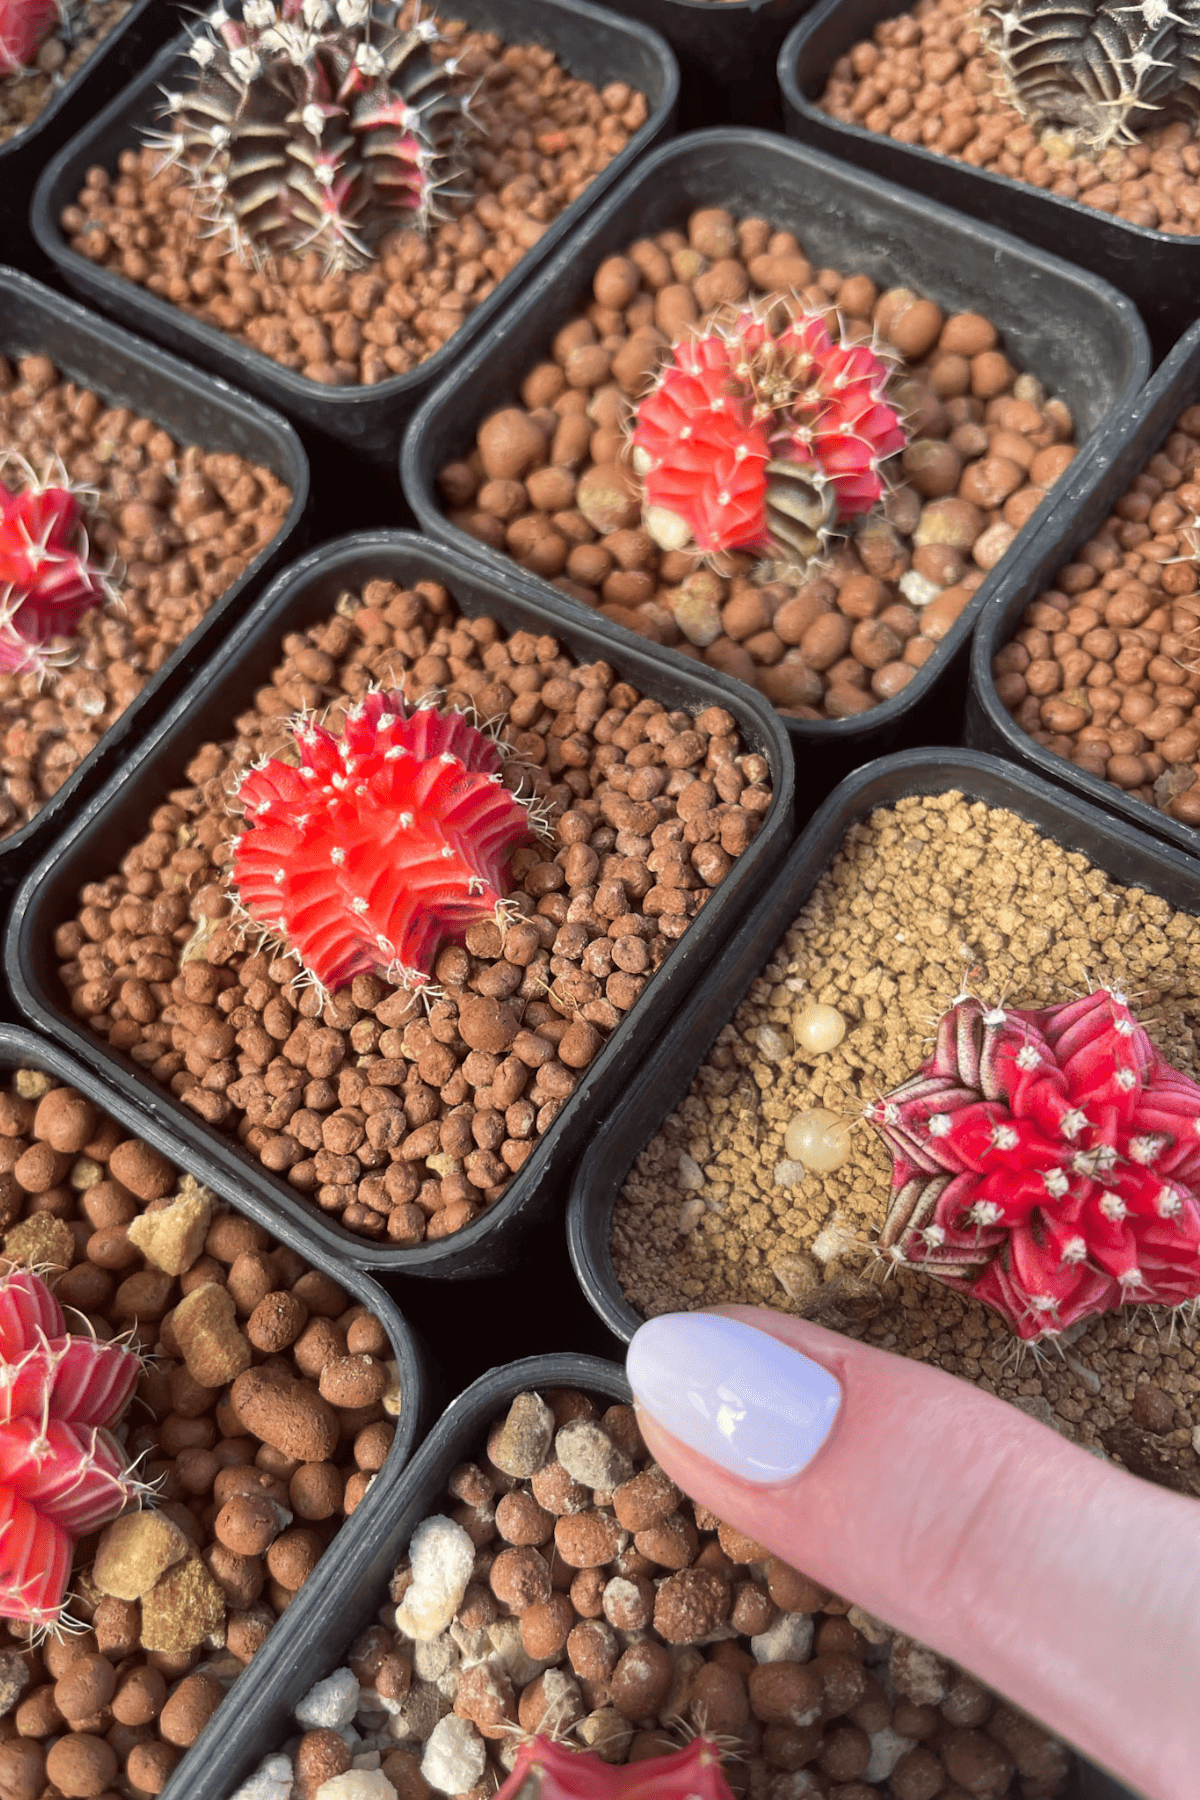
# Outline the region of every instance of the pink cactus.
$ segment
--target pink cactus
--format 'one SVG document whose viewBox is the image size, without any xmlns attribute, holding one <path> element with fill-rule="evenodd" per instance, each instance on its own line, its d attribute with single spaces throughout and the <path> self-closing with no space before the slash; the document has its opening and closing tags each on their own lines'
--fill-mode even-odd
<svg viewBox="0 0 1200 1800">
<path fill-rule="evenodd" d="M 776 334 L 766 323 L 780 302 L 769 302 L 717 320 L 696 340 L 678 344 L 651 393 L 640 403 L 632 431 L 633 466 L 643 481 L 645 527 L 663 549 L 694 549 L 709 556 L 737 550 L 801 565 L 818 553 L 838 526 L 871 509 L 885 492 L 878 465 L 903 447 L 907 437 L 897 413 L 884 400 L 889 367 L 866 345 L 835 344 L 820 314 L 801 314 Z"/>
<path fill-rule="evenodd" d="M 994 1308 L 1025 1341 L 1053 1336 L 1077 1321 L 1132 1302 L 1172 1307 L 1200 1297 L 1200 1087 L 1157 1052 L 1120 993 L 1103 988 L 1075 1001 L 1040 1010 L 985 1008 L 976 998 L 961 998 L 942 1018 L 934 1055 L 918 1074 L 867 1110 L 894 1153 L 891 1206 L 879 1242 L 893 1260 L 911 1264 Z"/>
<path fill-rule="evenodd" d="M 711 1740 L 699 1736 L 678 1753 L 621 1764 L 608 1764 L 593 1752 L 579 1752 L 542 1736 L 521 1745 L 511 1774 L 498 1790 L 494 1800 L 734 1800 L 721 1770 L 720 1754 Z"/>
<path fill-rule="evenodd" d="M 68 658 L 81 618 L 96 604 L 110 597 L 105 574 L 89 560 L 88 540 L 83 521 L 82 504 L 85 490 L 71 488 L 61 467 L 40 482 L 23 458 L 9 457 L 22 485 L 14 492 L 0 480 L 0 671 L 42 675 Z"/>
<path fill-rule="evenodd" d="M 532 835 L 526 808 L 500 781 L 501 758 L 495 744 L 458 714 L 419 709 L 406 715 L 402 694 L 375 690 L 350 709 L 340 738 L 305 718 L 294 724 L 299 766 L 272 760 L 246 774 L 239 791 L 249 827 L 236 841 L 231 883 L 251 922 L 280 935 L 324 988 L 337 989 L 361 973 L 379 973 L 403 986 L 427 986 L 438 949 L 447 941 L 459 941 L 472 921 L 494 917 L 509 889 L 508 857 Z"/>
<path fill-rule="evenodd" d="M 141 1370 L 137 1356 L 122 1346 L 67 1334 L 61 1309 L 43 1281 L 30 1270 L 17 1269 L 0 1278 L 0 1583 L 0 1617 L 53 1626 L 61 1615 L 76 1540 L 121 1513 L 139 1489 L 129 1476 L 123 1449 L 109 1431 L 128 1402 Z"/>
<path fill-rule="evenodd" d="M 0 78 L 22 74 L 32 64 L 43 41 L 54 30 L 61 17 L 59 0 L 0 0 Z"/>
</svg>

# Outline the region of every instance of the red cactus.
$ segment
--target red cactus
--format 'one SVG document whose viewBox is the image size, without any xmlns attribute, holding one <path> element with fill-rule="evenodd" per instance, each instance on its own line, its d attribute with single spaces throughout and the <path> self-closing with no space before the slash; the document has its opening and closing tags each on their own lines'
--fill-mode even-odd
<svg viewBox="0 0 1200 1800">
<path fill-rule="evenodd" d="M 0 481 L 0 672 L 43 674 L 68 657 L 81 617 L 110 593 L 104 574 L 90 562 L 82 512 L 83 490 L 71 489 L 61 467 L 54 472 L 60 479 L 39 481 L 23 459 L 13 458 L 23 484 L 15 493 Z"/>
<path fill-rule="evenodd" d="M 883 398 L 889 368 L 867 345 L 834 344 L 820 314 L 803 314 L 774 334 L 766 322 L 774 302 L 760 311 L 746 311 L 713 323 L 705 335 L 676 346 L 653 391 L 640 403 L 632 432 L 633 464 L 643 480 L 645 527 L 664 549 L 695 549 L 710 556 L 734 549 L 802 564 L 818 552 L 838 525 L 873 508 L 884 492 L 878 464 L 903 447 L 907 437 L 896 413 Z"/>
<path fill-rule="evenodd" d="M 140 1371 L 138 1356 L 122 1346 L 67 1334 L 61 1309 L 41 1278 L 22 1268 L 0 1278 L 0 1617 L 49 1626 L 61 1615 L 76 1540 L 121 1513 L 138 1489 L 128 1474 L 124 1451 L 109 1430 L 129 1400 Z"/>
<path fill-rule="evenodd" d="M 500 781 L 501 758 L 495 744 L 458 714 L 420 709 L 406 716 L 401 693 L 374 691 L 350 708 L 341 738 L 303 718 L 294 727 L 299 767 L 273 760 L 247 774 L 238 791 L 249 825 L 235 846 L 231 877 L 239 901 L 254 922 L 282 935 L 323 987 L 336 990 L 361 973 L 378 973 L 405 986 L 427 985 L 439 946 L 462 938 L 471 922 L 494 916 L 508 890 L 507 861 L 514 848 L 532 836 L 525 807 Z"/>
<path fill-rule="evenodd" d="M 719 1751 L 711 1741 L 699 1736 L 678 1753 L 617 1765 L 606 1763 L 594 1752 L 578 1752 L 542 1736 L 520 1746 L 513 1770 L 497 1792 L 494 1800 L 734 1800 L 721 1770 Z"/>
<path fill-rule="evenodd" d="M 1079 1000 L 1042 1010 L 986 1009 L 975 998 L 960 999 L 941 1020 L 935 1054 L 917 1075 L 867 1110 L 894 1152 L 891 1207 L 879 1242 L 894 1260 L 910 1263 L 999 1311 L 1019 1337 L 1030 1341 L 1059 1333 L 1076 1321 L 1131 1302 L 1173 1306 L 1200 1297 L 1200 1088 L 1158 1053 L 1119 993 L 1102 988 Z"/>
<path fill-rule="evenodd" d="M 0 78 L 16 75 L 26 71 L 33 62 L 42 43 L 58 23 L 61 16 L 58 0 L 0 0 Z"/>
</svg>

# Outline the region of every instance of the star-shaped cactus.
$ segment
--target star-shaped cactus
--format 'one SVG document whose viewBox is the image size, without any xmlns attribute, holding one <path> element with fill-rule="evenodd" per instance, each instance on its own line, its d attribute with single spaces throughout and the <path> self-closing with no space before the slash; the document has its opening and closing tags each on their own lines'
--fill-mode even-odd
<svg viewBox="0 0 1200 1800">
<path fill-rule="evenodd" d="M 676 1753 L 619 1765 L 607 1763 L 597 1753 L 576 1751 L 543 1736 L 520 1745 L 512 1772 L 497 1792 L 495 1800 L 734 1800 L 722 1773 L 719 1751 L 711 1741 L 701 1736 Z"/>
<path fill-rule="evenodd" d="M 68 1334 L 59 1304 L 39 1276 L 22 1268 L 0 1278 L 0 1617 L 53 1626 L 61 1616 L 76 1540 L 119 1515 L 140 1488 L 130 1477 L 123 1449 L 109 1429 L 127 1404 L 140 1372 L 139 1358 L 124 1346 Z"/>
<path fill-rule="evenodd" d="M 1080 1320 L 1132 1302 L 1172 1307 L 1200 1297 L 1200 1087 L 1158 1053 L 1121 994 L 1104 987 L 1080 999 L 1045 1009 L 985 1008 L 977 998 L 963 997 L 941 1018 L 935 1054 L 919 1073 L 866 1111 L 894 1152 L 891 1204 L 879 1241 L 883 1251 L 990 1305 L 1025 1341 L 1053 1336 Z"/>
<path fill-rule="evenodd" d="M 445 942 L 461 940 L 471 922 L 495 916 L 510 889 L 509 856 L 533 835 L 525 805 L 500 782 L 501 758 L 496 744 L 459 714 L 420 708 L 408 715 L 400 692 L 373 691 L 349 709 L 341 737 L 303 717 L 293 725 L 299 765 L 272 759 L 247 773 L 238 792 L 249 828 L 236 841 L 231 871 L 232 889 L 251 922 L 278 936 L 326 990 L 339 989 L 360 973 L 376 973 L 404 987 L 428 985 L 437 951 Z"/>
</svg>

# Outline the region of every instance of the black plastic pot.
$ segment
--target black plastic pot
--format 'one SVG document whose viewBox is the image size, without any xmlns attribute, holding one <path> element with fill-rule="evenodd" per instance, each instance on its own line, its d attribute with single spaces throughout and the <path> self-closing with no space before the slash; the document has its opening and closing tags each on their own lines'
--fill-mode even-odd
<svg viewBox="0 0 1200 1800">
<path fill-rule="evenodd" d="M 682 79 L 679 122 L 687 130 L 728 123 L 778 129 L 783 119 L 773 64 L 783 38 L 813 0 L 602 0 L 611 9 L 652 27 L 666 37 L 679 61 Z"/>
<path fill-rule="evenodd" d="M 757 132 L 729 130 L 681 138 L 648 156 L 589 216 L 498 324 L 486 343 L 477 343 L 423 406 L 406 434 L 400 471 L 405 493 L 424 530 L 485 563 L 498 579 L 514 563 L 448 523 L 435 488 L 439 469 L 472 449 L 480 420 L 514 398 L 524 374 L 546 355 L 555 331 L 588 304 L 598 264 L 640 236 L 683 226 L 693 208 L 718 205 L 743 215 L 762 215 L 797 233 L 814 263 L 867 274 L 884 286 L 909 284 L 951 310 L 981 310 L 996 324 L 1014 361 L 1036 374 L 1072 408 L 1081 439 L 1097 433 L 1111 416 L 1130 406 L 1150 367 L 1145 334 L 1130 301 L 1090 277 L 991 228 L 837 164 L 817 151 Z M 899 746 L 958 739 L 970 633 L 1000 579 L 1003 563 L 986 578 L 931 660 L 900 695 L 863 715 L 839 721 L 783 721 L 815 785 L 809 806 L 866 757 Z M 1030 539 L 1042 529 L 1044 508 L 1025 527 Z M 538 581 L 541 593 L 558 594 L 549 583 Z"/>
<path fill-rule="evenodd" d="M 678 69 L 666 44 L 643 25 L 620 20 L 584 0 L 457 0 L 451 11 L 474 28 L 494 30 L 511 42 L 540 44 L 552 49 L 571 73 L 600 85 L 621 80 L 645 94 L 651 111 L 645 124 L 576 202 L 569 206 L 446 344 L 416 369 L 369 387 L 329 388 L 285 368 L 258 351 L 109 270 L 95 266 L 68 246 L 58 223 L 63 207 L 75 203 L 88 168 L 98 163 L 112 171 L 122 150 L 138 146 L 141 128 L 158 126 L 161 87 L 194 78 L 195 66 L 185 54 L 188 39 L 175 39 L 112 104 L 55 157 L 39 182 L 33 198 L 32 225 L 36 240 L 69 285 L 104 310 L 130 319 L 153 338 L 270 402 L 300 425 L 379 463 L 394 463 L 402 429 L 422 397 L 477 338 L 605 190 L 648 147 L 672 129 L 678 90 Z"/>
<path fill-rule="evenodd" d="M 1127 412 L 1116 420 L 1092 453 L 1071 468 L 1038 541 L 1016 554 L 980 624 L 971 652 L 971 676 L 965 727 L 966 744 L 997 753 L 1082 795 L 1137 827 L 1196 855 L 1200 855 L 1200 833 L 1041 746 L 1020 728 L 1000 701 L 992 671 L 993 657 L 1018 631 L 1025 608 L 1054 584 L 1055 574 L 1107 519 L 1117 501 L 1171 432 L 1176 417 L 1200 396 L 1200 328 L 1199 324 L 1187 332 Z"/>
<path fill-rule="evenodd" d="M 820 110 L 817 104 L 836 60 L 885 20 L 911 9 L 911 0 L 824 0 L 793 29 L 779 53 L 778 70 L 788 134 L 862 169 L 917 190 L 925 199 L 951 206 L 1079 265 L 1133 299 L 1148 327 L 1156 359 L 1162 356 L 1200 310 L 1195 291 L 1200 274 L 1200 238 L 1181 237 L 1130 223 L 1071 200 L 919 146 L 906 145 L 856 124 L 843 123 Z"/>
<path fill-rule="evenodd" d="M 145 65 L 146 58 L 179 26 L 179 11 L 171 0 L 135 0 L 128 13 L 78 70 L 62 86 L 30 127 L 0 146 L 0 243 L 6 262 L 26 264 L 40 272 L 44 260 L 37 252 L 28 231 L 29 196 L 37 177 L 51 156 Z"/>
<path fill-rule="evenodd" d="M 622 1294 L 610 1256 L 612 1213 L 633 1163 L 683 1097 L 723 1026 L 729 1021 L 837 851 L 847 830 L 876 807 L 890 806 L 903 796 L 961 790 L 969 799 L 1010 810 L 1059 843 L 1081 853 L 1117 881 L 1138 885 L 1186 912 L 1200 909 L 1200 892 L 1195 865 L 1177 850 L 1123 827 L 1093 807 L 1028 773 L 977 751 L 925 749 L 873 761 L 841 784 L 813 817 L 755 911 L 743 923 L 722 958 L 681 1009 L 644 1068 L 637 1083 L 607 1120 L 576 1171 L 567 1208 L 568 1249 L 582 1288 L 608 1328 L 626 1342 L 643 1320 Z"/>
<path fill-rule="evenodd" d="M 224 1799 L 225 1793 L 213 1776 L 227 1745 L 249 1721 L 255 1731 L 260 1717 L 260 1694 L 272 1669 L 283 1667 L 309 1669 L 312 1652 L 324 1641 L 328 1620 L 339 1610 L 347 1593 L 355 1591 L 370 1545 L 388 1528 L 397 1508 L 403 1475 L 414 1447 L 421 1442 L 431 1411 L 431 1385 L 424 1351 L 387 1292 L 360 1271 L 348 1268 L 304 1229 L 221 1174 L 203 1176 L 226 1202 L 337 1282 L 382 1321 L 399 1368 L 404 1405 L 386 1462 L 253 1662 L 238 1680 L 163 1790 L 169 1800 L 190 1800 L 201 1793 Z M 0 1072 L 35 1067 L 72 1086 L 137 1136 L 155 1144 L 179 1169 L 197 1172 L 185 1145 L 149 1122 L 119 1089 L 114 1089 L 58 1047 L 25 1030 L 0 1023 Z"/>
<path fill-rule="evenodd" d="M 447 1482 L 455 1465 L 478 1455 L 490 1425 L 520 1392 L 557 1387 L 577 1387 L 615 1403 L 628 1403 L 632 1395 L 620 1366 L 594 1357 L 562 1352 L 535 1356 L 491 1369 L 453 1400 L 412 1459 L 390 1495 L 388 1509 L 375 1508 L 368 1529 L 357 1536 L 354 1571 L 337 1592 L 326 1590 L 320 1623 L 306 1643 L 303 1659 L 272 1635 L 251 1665 L 256 1679 L 253 1702 L 225 1725 L 218 1741 L 210 1726 L 198 1743 L 209 1750 L 209 1763 L 187 1785 L 186 1800 L 226 1800 L 236 1787 L 296 1729 L 290 1715 L 312 1686 L 340 1666 L 354 1639 L 372 1622 L 388 1597 L 388 1581 L 416 1526 L 427 1516 L 448 1511 Z M 164 1792 L 165 1800 L 185 1800 L 173 1782 Z"/>
<path fill-rule="evenodd" d="M 264 466 L 292 489 L 292 502 L 282 528 L 234 584 L 210 608 L 203 621 L 176 650 L 65 783 L 32 820 L 0 842 L 0 891 L 12 887 L 61 826 L 129 756 L 132 748 L 191 677 L 232 621 L 300 542 L 309 496 L 308 464 L 297 436 L 285 420 L 220 381 L 189 367 L 20 273 L 0 268 L 0 355 L 11 357 L 46 354 L 63 375 L 99 393 L 110 406 L 128 407 L 154 420 L 183 444 L 197 444 L 208 451 L 238 454 Z"/>
<path fill-rule="evenodd" d="M 328 545 L 284 571 L 222 648 L 220 668 L 210 664 L 184 692 L 154 734 L 133 747 L 123 769 L 30 875 L 14 907 L 6 953 L 9 978 L 20 1009 L 47 1032 L 69 1044 L 146 1115 L 164 1135 L 187 1144 L 197 1174 L 209 1169 L 305 1227 L 341 1263 L 395 1273 L 456 1278 L 497 1274 L 518 1258 L 521 1235 L 556 1199 L 576 1154 L 673 1016 L 702 970 L 717 957 L 739 918 L 754 904 L 791 840 L 794 811 L 793 769 L 788 743 L 770 706 L 748 689 L 678 658 L 663 666 L 644 644 L 561 603 L 549 606 L 511 575 L 501 583 L 454 552 L 407 534 L 378 532 Z M 566 1106 L 500 1200 L 454 1236 L 410 1249 L 374 1243 L 330 1223 L 233 1142 L 219 1135 L 124 1057 L 82 1029 L 57 981 L 53 943 L 54 925 L 74 913 L 79 886 L 115 864 L 123 850 L 143 834 L 151 813 L 174 785 L 200 743 L 225 737 L 280 658 L 280 637 L 330 615 L 340 594 L 374 578 L 445 582 L 466 614 L 490 613 L 512 628 L 554 633 L 580 661 L 606 660 L 643 692 L 677 707 L 725 706 L 735 717 L 747 746 L 768 757 L 775 797 L 758 836 L 686 933 L 581 1080 Z"/>
</svg>

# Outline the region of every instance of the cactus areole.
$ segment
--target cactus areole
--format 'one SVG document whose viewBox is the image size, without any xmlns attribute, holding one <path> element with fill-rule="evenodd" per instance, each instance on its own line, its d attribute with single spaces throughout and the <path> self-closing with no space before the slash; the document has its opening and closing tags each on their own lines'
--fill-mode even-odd
<svg viewBox="0 0 1200 1800">
<path fill-rule="evenodd" d="M 22 75 L 33 65 L 40 46 L 60 22 L 61 16 L 59 0 L 0 0 L 0 78 Z"/>
<path fill-rule="evenodd" d="M 126 1347 L 68 1334 L 58 1303 L 38 1275 L 22 1268 L 0 1277 L 0 1617 L 52 1627 L 61 1617 L 76 1540 L 118 1516 L 140 1489 L 129 1475 L 123 1448 L 110 1431 L 130 1398 L 140 1372 L 139 1358 Z"/>
<path fill-rule="evenodd" d="M 678 1752 L 619 1765 L 609 1764 L 594 1752 L 579 1752 L 544 1737 L 536 1737 L 519 1748 L 514 1768 L 495 1796 L 495 1800 L 734 1800 L 721 1770 L 719 1751 L 709 1738 L 698 1737 Z"/>
<path fill-rule="evenodd" d="M 419 17 L 408 30 L 397 25 L 401 6 L 370 0 L 245 0 L 233 13 L 220 4 L 203 20 L 188 51 L 199 72 L 191 90 L 165 93 L 167 129 L 148 140 L 187 170 L 212 225 L 227 232 L 238 254 L 256 263 L 278 254 L 319 253 L 328 271 L 353 270 L 371 263 L 386 232 L 409 225 L 424 232 L 462 173 L 460 146 L 468 116 L 466 103 L 453 87 L 454 59 L 439 62 L 431 54 L 440 37 L 432 20 Z"/>
<path fill-rule="evenodd" d="M 245 775 L 238 793 L 249 826 L 234 845 L 231 887 L 250 920 L 295 953 L 320 986 L 333 991 L 367 972 L 412 989 L 429 985 L 437 951 L 446 941 L 460 941 L 471 923 L 499 914 L 510 887 L 508 863 L 513 849 L 533 837 L 525 805 L 501 783 L 501 756 L 494 742 L 459 715 L 422 708 L 407 714 L 400 692 L 372 691 L 349 709 L 340 737 L 305 717 L 292 725 L 299 764 L 270 759 Z"/>
<path fill-rule="evenodd" d="M 82 509 L 84 490 L 72 488 L 60 466 L 40 482 L 24 459 L 10 453 L 0 468 L 0 477 L 16 472 L 18 484 L 15 492 L 0 478 L 0 672 L 44 674 L 73 655 L 72 642 L 84 613 L 111 596 L 105 574 L 91 562 Z"/>
<path fill-rule="evenodd" d="M 653 389 L 640 403 L 632 429 L 632 461 L 643 487 L 643 523 L 663 550 L 695 551 L 710 557 L 736 550 L 800 568 L 821 552 L 838 527 L 873 508 L 885 492 L 878 466 L 907 442 L 900 418 L 883 398 L 890 368 L 868 345 L 834 343 L 821 314 L 801 314 L 776 333 L 768 322 L 784 303 L 775 299 L 756 309 L 721 314 L 696 339 L 677 344 Z"/>
<path fill-rule="evenodd" d="M 991 1306 L 1024 1341 L 1051 1337 L 1082 1319 L 1131 1303 L 1174 1307 L 1200 1297 L 1200 1086 L 1167 1062 L 1134 1018 L 1122 994 L 1102 988 L 1080 999 L 1042 1010 L 986 1007 L 974 997 L 961 998 L 941 1019 L 935 1053 L 918 1074 L 867 1110 L 894 1153 L 891 1206 L 879 1241 L 884 1252 Z"/>
</svg>

